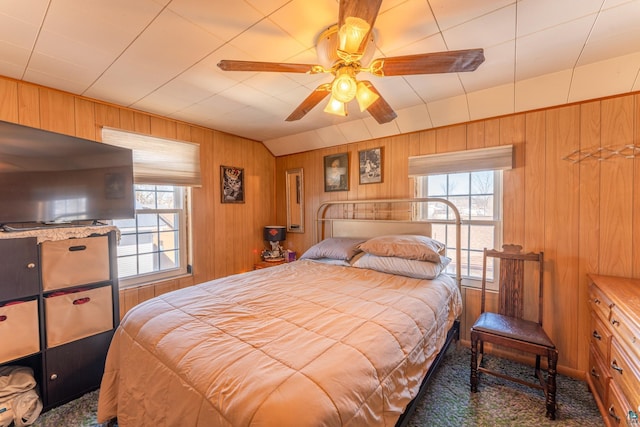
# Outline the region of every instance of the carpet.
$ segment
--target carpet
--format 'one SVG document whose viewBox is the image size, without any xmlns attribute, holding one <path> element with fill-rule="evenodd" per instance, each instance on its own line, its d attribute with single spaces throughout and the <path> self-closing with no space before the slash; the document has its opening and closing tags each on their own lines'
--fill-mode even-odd
<svg viewBox="0 0 640 427">
<path fill-rule="evenodd" d="M 472 426 L 563 427 L 567 426 L 600 427 L 604 425 L 593 397 L 588 390 L 586 383 L 561 375 L 557 376 L 557 420 L 552 421 L 545 418 L 544 396 L 542 391 L 530 388 L 489 375 L 480 374 L 479 393 L 471 393 L 469 389 L 469 376 L 470 350 L 462 345 L 454 343 L 446 353 L 441 365 L 432 378 L 431 382 L 409 421 L 410 427 L 455 426 Z M 33 426 L 43 427 L 102 427 L 96 420 L 98 390 L 85 395 L 78 399 L 42 414 Z M 513 375 L 529 378 L 533 376 L 533 368 L 517 364 L 501 358 L 485 356 L 485 365 L 494 369 L 498 367 Z"/>
</svg>

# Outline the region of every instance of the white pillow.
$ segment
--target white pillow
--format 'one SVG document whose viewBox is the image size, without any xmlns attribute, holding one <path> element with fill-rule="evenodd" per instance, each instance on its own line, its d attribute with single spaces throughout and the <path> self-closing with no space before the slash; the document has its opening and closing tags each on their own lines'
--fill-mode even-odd
<svg viewBox="0 0 640 427">
<path fill-rule="evenodd" d="M 366 253 L 380 256 L 395 257 L 403 258 L 422 261 L 440 262 L 440 256 L 443 255 L 446 248 L 444 244 L 438 241 L 428 237 L 419 235 L 386 235 L 372 238 L 361 244 L 360 249 Z"/>
<path fill-rule="evenodd" d="M 365 254 L 352 264 L 353 267 L 369 269 L 387 273 L 411 277 L 421 279 L 426 279 L 430 280 L 435 278 L 442 272 L 443 272 L 451 261 L 448 257 L 441 256 L 438 263 L 433 262 L 414 260 L 398 257 L 380 256 L 369 254 Z"/>
</svg>

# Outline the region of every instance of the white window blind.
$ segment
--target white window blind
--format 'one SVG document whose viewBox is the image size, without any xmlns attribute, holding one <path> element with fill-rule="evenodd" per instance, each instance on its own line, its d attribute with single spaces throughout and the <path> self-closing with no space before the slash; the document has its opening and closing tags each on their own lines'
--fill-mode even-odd
<svg viewBox="0 0 640 427">
<path fill-rule="evenodd" d="M 484 171 L 485 170 L 504 170 L 513 168 L 513 145 L 501 146 L 469 150 L 437 154 L 409 157 L 409 176 L 423 176 L 452 173 Z"/>
<path fill-rule="evenodd" d="M 182 186 L 201 186 L 199 144 L 160 138 L 106 127 L 102 127 L 102 141 L 108 144 L 131 149 L 133 154 L 134 183 L 139 184 L 169 185 Z"/>
</svg>

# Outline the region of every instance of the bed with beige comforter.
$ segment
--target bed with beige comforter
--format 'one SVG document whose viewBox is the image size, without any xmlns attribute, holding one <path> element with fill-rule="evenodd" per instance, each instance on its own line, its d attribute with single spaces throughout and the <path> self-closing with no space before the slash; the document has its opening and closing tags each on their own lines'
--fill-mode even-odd
<svg viewBox="0 0 640 427">
<path fill-rule="evenodd" d="M 428 368 L 445 341 L 446 333 L 461 311 L 461 298 L 455 280 L 443 274 L 432 280 L 417 279 L 362 269 L 301 260 L 296 262 L 215 280 L 159 296 L 137 306 L 127 314 L 116 332 L 109 351 L 99 397 L 98 420 L 102 422 L 117 417 L 119 427 L 166 426 L 393 426 L 406 406 L 415 395 Z"/>
</svg>

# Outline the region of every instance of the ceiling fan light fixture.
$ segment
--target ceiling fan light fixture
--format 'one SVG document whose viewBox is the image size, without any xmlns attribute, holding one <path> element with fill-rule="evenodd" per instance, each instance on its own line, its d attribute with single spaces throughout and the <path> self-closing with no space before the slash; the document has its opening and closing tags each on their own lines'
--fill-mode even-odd
<svg viewBox="0 0 640 427">
<path fill-rule="evenodd" d="M 343 116 L 343 117 L 348 115 L 345 103 L 338 100 L 332 94 L 329 101 L 324 110 L 324 112 L 336 115 Z"/>
<path fill-rule="evenodd" d="M 370 29 L 370 25 L 363 19 L 356 17 L 346 17 L 344 25 L 338 30 L 339 42 L 339 50 L 352 54 L 359 53 L 361 44 L 367 35 Z"/>
<path fill-rule="evenodd" d="M 357 84 L 356 98 L 360 108 L 360 111 L 363 112 L 368 109 L 371 105 L 377 101 L 380 97 L 377 93 L 370 89 L 365 82 L 360 81 Z"/>
<path fill-rule="evenodd" d="M 355 79 L 355 71 L 349 66 L 340 68 L 336 72 L 336 76 L 331 86 L 332 97 L 341 102 L 344 103 L 350 102 L 356 96 L 357 88 L 357 83 Z"/>
</svg>

